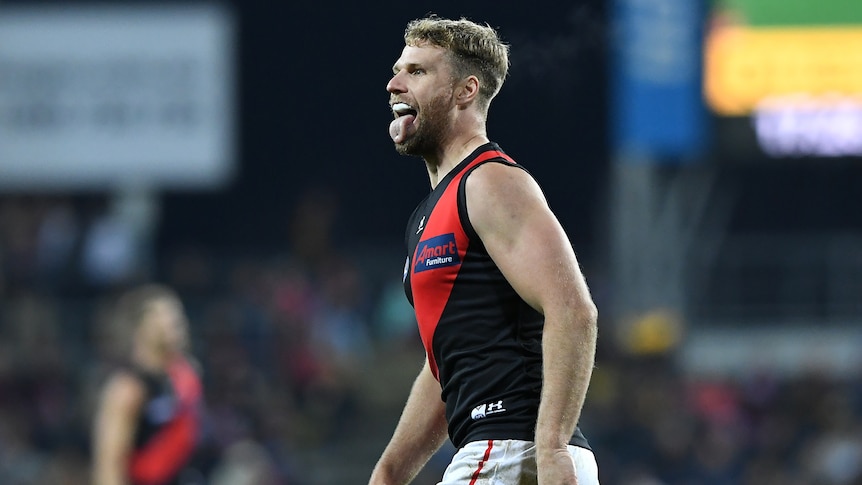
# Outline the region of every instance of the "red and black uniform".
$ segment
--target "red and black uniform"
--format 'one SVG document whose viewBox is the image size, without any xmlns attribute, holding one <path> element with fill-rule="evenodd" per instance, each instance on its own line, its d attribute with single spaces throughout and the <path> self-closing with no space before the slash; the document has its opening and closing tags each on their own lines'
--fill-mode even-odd
<svg viewBox="0 0 862 485">
<path fill-rule="evenodd" d="M 129 465 L 129 475 L 132 485 L 173 485 L 178 483 L 179 474 L 192 457 L 198 441 L 200 421 L 199 416 L 202 398 L 202 387 L 198 373 L 186 359 L 177 359 L 164 374 L 154 374 L 138 369 L 130 369 L 145 385 L 146 395 L 138 421 L 133 450 Z"/>
<path fill-rule="evenodd" d="M 444 177 L 412 214 L 405 235 L 409 257 L 405 267 L 404 284 L 407 296 L 414 308 L 431 370 L 441 384 L 451 440 L 457 448 L 476 440 L 516 440 L 533 441 L 542 385 L 542 352 L 541 341 L 544 318 L 518 295 L 494 263 L 469 221 L 466 208 L 465 182 L 472 170 L 485 163 L 501 163 L 521 168 L 495 144 L 489 143 L 477 149 Z M 579 429 L 569 443 L 586 448 L 590 447 Z"/>
</svg>

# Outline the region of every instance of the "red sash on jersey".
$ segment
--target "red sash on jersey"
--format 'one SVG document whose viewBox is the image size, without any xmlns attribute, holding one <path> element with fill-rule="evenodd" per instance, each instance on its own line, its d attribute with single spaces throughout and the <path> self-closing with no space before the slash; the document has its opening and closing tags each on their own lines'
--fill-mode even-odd
<svg viewBox="0 0 862 485">
<path fill-rule="evenodd" d="M 414 307 L 421 337 L 427 356 L 430 368 L 435 378 L 439 380 L 438 369 L 432 346 L 434 333 L 447 303 L 463 260 L 467 252 L 469 240 L 461 222 L 458 207 L 458 189 L 465 174 L 479 164 L 494 158 L 502 158 L 514 164 L 514 160 L 502 152 L 495 150 L 489 150 L 482 153 L 464 167 L 449 182 L 441 196 L 427 218 L 422 236 L 411 258 L 410 270 L 411 286 L 413 293 Z M 458 259 L 456 264 L 441 265 L 439 269 L 424 271 L 416 271 L 417 266 L 422 264 L 420 256 L 428 256 L 432 249 L 426 243 L 440 237 L 445 237 L 444 243 L 451 248 L 453 243 L 457 250 Z M 437 253 L 446 254 L 446 246 Z M 451 228 L 456 228 L 453 234 Z"/>
</svg>

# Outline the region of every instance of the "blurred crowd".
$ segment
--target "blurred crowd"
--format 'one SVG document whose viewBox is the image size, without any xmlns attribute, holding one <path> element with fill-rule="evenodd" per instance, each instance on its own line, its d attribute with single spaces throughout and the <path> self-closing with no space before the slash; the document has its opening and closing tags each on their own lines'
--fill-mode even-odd
<svg viewBox="0 0 862 485">
<path fill-rule="evenodd" d="M 840 379 L 814 370 L 802 376 L 782 377 L 753 369 L 751 374 L 743 377 L 688 377 L 666 357 L 632 357 L 606 352 L 601 355 L 593 380 L 583 421 L 597 455 L 603 483 L 637 485 L 780 485 L 837 485 L 862 484 L 862 379 Z"/>
<path fill-rule="evenodd" d="M 363 462 L 383 449 L 423 356 L 410 308 L 400 288 L 402 254 L 344 254 L 331 230 L 337 215 L 337 201 L 325 192 L 312 192 L 290 213 L 288 242 L 282 250 L 223 252 L 198 241 L 154 252 L 103 198 L 0 197 L 0 483 L 11 485 L 80 485 L 88 483 L 89 431 L 97 393 L 105 374 L 120 360 L 104 331 L 109 305 L 119 291 L 143 281 L 157 280 L 173 286 L 183 298 L 191 325 L 192 351 L 204 370 L 206 400 L 205 436 L 187 483 L 212 485 L 362 483 L 374 462 Z M 600 321 L 600 349 L 582 425 L 597 454 L 603 485 L 715 485 L 724 484 L 841 485 L 862 484 L 862 377 L 840 378 L 816 372 L 792 378 L 755 370 L 743 377 L 693 377 L 677 366 L 672 350 L 640 356 L 623 350 Z M 312 457 L 326 454 L 328 467 L 345 467 L 355 458 L 358 476 L 340 481 L 321 477 Z M 433 460 L 421 479 L 433 484 L 449 457 Z M 352 437 L 370 449 L 352 455 L 337 445 Z M 388 413 L 383 426 L 368 426 L 376 407 Z M 598 291 L 598 306 L 612 305 L 607 292 Z"/>
</svg>

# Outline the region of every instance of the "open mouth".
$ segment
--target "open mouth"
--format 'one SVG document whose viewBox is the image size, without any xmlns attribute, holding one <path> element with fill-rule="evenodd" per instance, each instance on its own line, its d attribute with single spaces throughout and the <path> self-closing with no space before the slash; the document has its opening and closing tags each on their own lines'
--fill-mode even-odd
<svg viewBox="0 0 862 485">
<path fill-rule="evenodd" d="M 410 115 L 417 116 L 417 110 L 411 106 L 406 103 L 400 102 L 398 103 L 394 103 L 391 108 L 396 118 L 403 116 Z"/>
<path fill-rule="evenodd" d="M 389 133 L 393 141 L 397 144 L 402 144 L 417 131 L 417 127 L 416 122 L 418 110 L 409 104 L 402 102 L 391 102 L 391 107 L 394 117 L 393 121 L 389 124 Z"/>
</svg>

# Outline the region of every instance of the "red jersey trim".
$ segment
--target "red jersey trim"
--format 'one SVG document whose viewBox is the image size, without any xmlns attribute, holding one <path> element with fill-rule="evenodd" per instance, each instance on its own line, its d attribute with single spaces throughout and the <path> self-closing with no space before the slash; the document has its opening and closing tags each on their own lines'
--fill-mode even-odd
<svg viewBox="0 0 862 485">
<path fill-rule="evenodd" d="M 190 459 L 196 444 L 199 431 L 198 407 L 202 392 L 200 380 L 191 365 L 184 360 L 179 360 L 169 367 L 168 372 L 178 398 L 180 409 L 177 416 L 150 439 L 147 443 L 132 456 L 129 466 L 129 471 L 132 483 L 143 485 L 160 485 L 170 482 Z"/>
<path fill-rule="evenodd" d="M 483 152 L 461 169 L 449 182 L 440 198 L 431 211 L 426 223 L 423 234 L 429 234 L 428 238 L 420 239 L 411 258 L 410 272 L 411 282 L 414 293 L 419 286 L 424 293 L 419 299 L 414 295 L 414 305 L 421 339 L 425 349 L 431 372 L 438 381 L 440 380 L 438 367 L 433 350 L 433 337 L 447 303 L 470 243 L 470 238 L 464 229 L 458 204 L 458 194 L 461 180 L 476 165 L 495 158 L 502 158 L 515 163 L 512 159 L 497 149 Z M 428 254 L 429 248 L 437 247 L 430 243 L 436 239 L 452 244 L 446 250 L 457 251 L 457 257 L 450 261 L 441 261 L 439 271 L 421 271 L 420 248 L 422 253 Z M 456 232 L 450 232 L 453 227 L 457 227 Z"/>
</svg>

